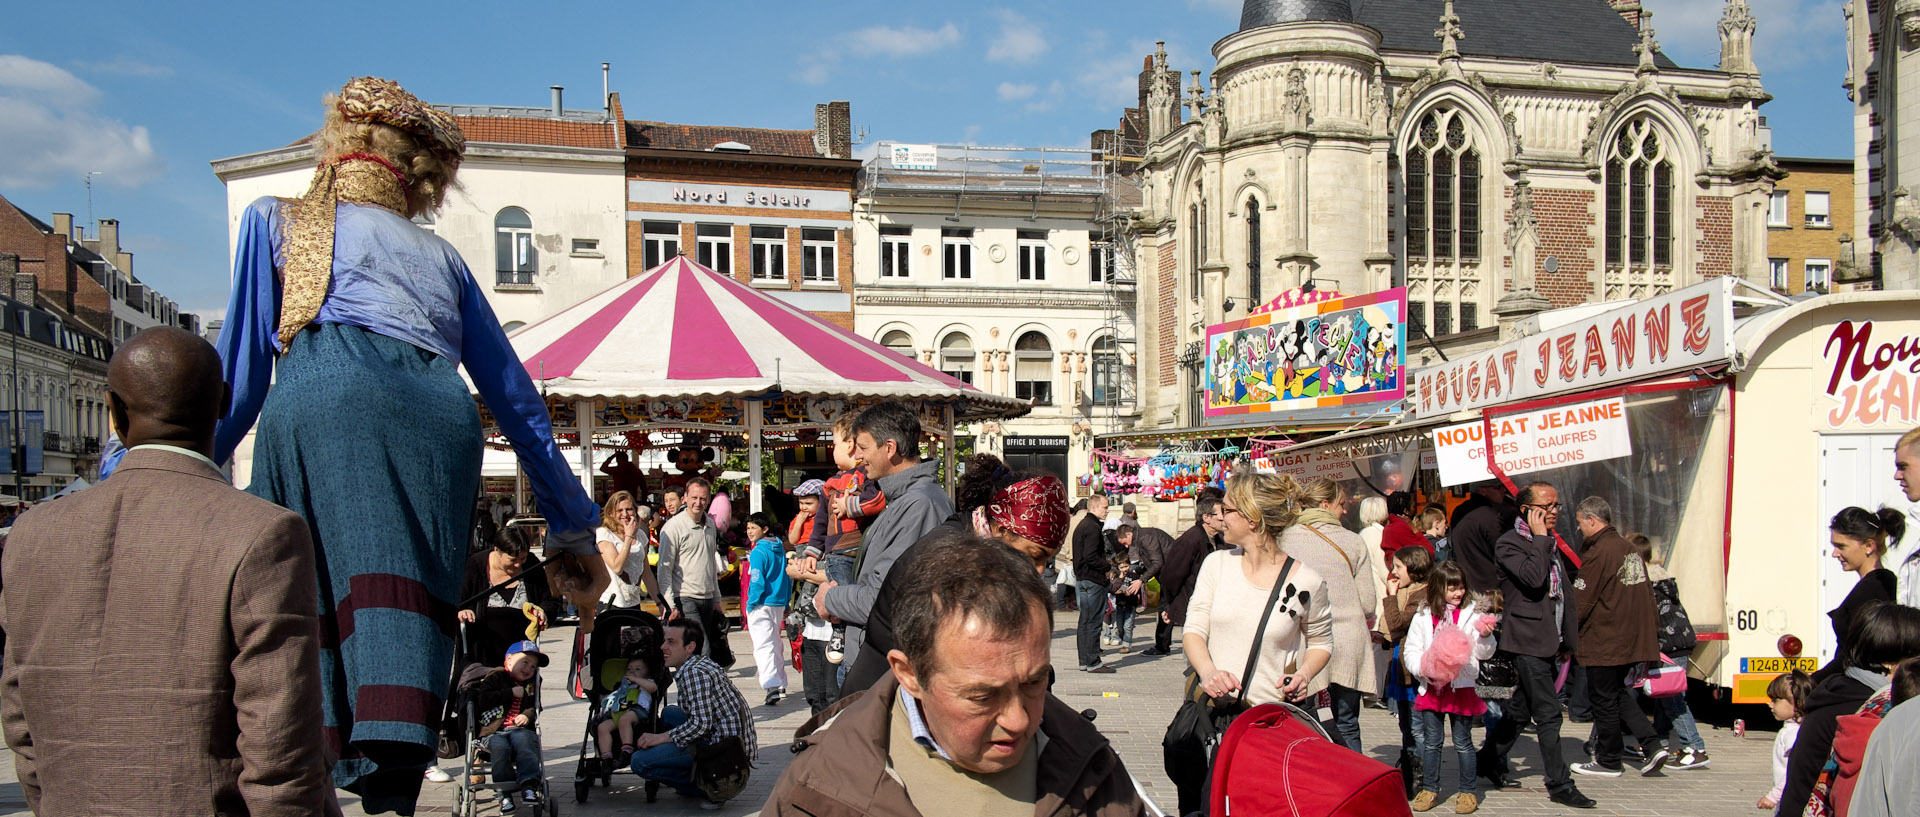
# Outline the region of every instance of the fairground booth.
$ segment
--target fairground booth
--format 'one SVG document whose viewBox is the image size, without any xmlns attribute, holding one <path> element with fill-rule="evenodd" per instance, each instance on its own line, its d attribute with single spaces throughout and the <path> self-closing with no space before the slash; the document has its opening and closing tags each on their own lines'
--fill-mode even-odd
<svg viewBox="0 0 1920 817">
<path fill-rule="evenodd" d="M 1258 452 L 1246 465 L 1304 476 L 1332 475 L 1358 498 L 1406 488 L 1428 503 L 1459 504 L 1473 485 L 1493 479 L 1552 482 L 1567 506 L 1558 532 L 1576 558 L 1580 540 L 1570 508 L 1588 495 L 1609 500 L 1621 531 L 1648 535 L 1676 582 L 1702 642 L 1691 657 L 1690 674 L 1729 692 L 1737 703 L 1765 703 L 1764 688 L 1774 675 L 1793 667 L 1812 669 L 1832 656 L 1836 645 L 1826 611 L 1838 606 L 1856 579 L 1829 556 L 1828 521 L 1845 506 L 1910 508 L 1893 478 L 1893 444 L 1920 421 L 1920 293 L 1858 292 L 1788 300 L 1733 278 L 1719 278 L 1651 299 L 1541 313 L 1529 319 L 1520 338 L 1412 372 L 1404 399 L 1388 421 Z M 1911 556 L 1915 548 L 1894 546 L 1895 559 Z"/>
<path fill-rule="evenodd" d="M 753 512 L 761 510 L 768 493 L 762 487 L 792 489 L 763 468 L 763 451 L 786 451 L 775 462 L 801 471 L 831 468 L 830 429 L 835 418 L 887 399 L 914 405 L 947 476 L 955 474 L 953 430 L 956 423 L 1018 416 L 1029 410 L 1027 402 L 989 394 L 680 256 L 509 336 L 514 349 L 547 398 L 557 440 L 577 454 L 575 471 L 598 500 L 621 478 L 596 480 L 611 453 L 629 453 L 624 464 L 608 466 L 612 473 L 641 481 L 643 494 L 679 484 L 694 474 L 718 476 L 714 463 L 722 449 L 744 450 Z M 517 476 L 489 487 L 525 496 Z M 496 433 L 489 440 L 492 458 L 512 458 Z M 483 411 L 482 420 L 492 433 L 492 418 Z"/>
</svg>

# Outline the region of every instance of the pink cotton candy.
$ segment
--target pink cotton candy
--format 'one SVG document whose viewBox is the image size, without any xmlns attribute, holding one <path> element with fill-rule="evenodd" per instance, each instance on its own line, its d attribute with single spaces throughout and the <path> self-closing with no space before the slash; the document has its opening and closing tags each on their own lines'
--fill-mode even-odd
<svg viewBox="0 0 1920 817">
<path fill-rule="evenodd" d="M 1472 656 L 1473 643 L 1468 634 L 1453 622 L 1443 622 L 1437 626 L 1430 645 L 1422 658 L 1421 675 L 1434 685 L 1449 685 L 1457 678 Z"/>
<path fill-rule="evenodd" d="M 723 531 L 731 529 L 732 515 L 731 500 L 729 494 L 723 492 L 714 496 L 709 504 L 708 515 L 712 517 L 718 528 Z"/>
</svg>

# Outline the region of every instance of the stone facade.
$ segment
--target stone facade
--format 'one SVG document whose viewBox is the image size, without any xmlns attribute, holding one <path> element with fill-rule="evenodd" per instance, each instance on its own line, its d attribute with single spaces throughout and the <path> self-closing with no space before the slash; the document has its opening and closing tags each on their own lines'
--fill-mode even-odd
<svg viewBox="0 0 1920 817">
<path fill-rule="evenodd" d="M 886 142 L 863 172 L 853 217 L 855 325 L 857 333 L 989 392 L 1033 401 L 1033 410 L 1020 418 L 972 425 L 959 431 L 974 440 L 974 451 L 1002 455 L 1015 470 L 1044 469 L 1075 485 L 1087 473 L 1093 434 L 1130 429 L 1137 421 L 1133 264 L 1116 257 L 1104 231 L 1113 192 L 1097 152 L 929 146 L 940 158 L 926 169 L 894 170 Z M 1007 194 L 1011 185 L 1022 186 L 1024 195 Z"/>
<path fill-rule="evenodd" d="M 1905 94 L 1906 87 L 1920 85 L 1920 0 L 1848 0 L 1845 6 L 1848 41 L 1848 76 L 1843 84 L 1855 107 L 1855 132 L 1853 212 L 1849 230 L 1854 237 L 1866 236 L 1866 247 L 1854 246 L 1855 258 L 1864 269 L 1858 275 L 1862 283 L 1885 289 L 1920 288 L 1920 188 L 1920 171 L 1907 170 L 1906 158 L 1920 159 L 1920 93 Z"/>
<path fill-rule="evenodd" d="M 1174 269 L 1140 285 L 1143 346 L 1162 387 L 1142 392 L 1146 426 L 1191 426 L 1197 367 L 1168 362 L 1216 324 L 1304 284 L 1354 294 L 1405 285 L 1412 315 L 1445 349 L 1492 342 L 1488 327 L 1548 307 L 1658 295 L 1712 276 L 1735 275 L 1766 285 L 1765 209 L 1779 172 L 1763 140 L 1757 108 L 1767 100 L 1750 57 L 1754 18 L 1744 0 L 1726 0 L 1721 70 L 1682 69 L 1659 53 L 1647 11 L 1627 0 L 1547 0 L 1430 4 L 1306 4 L 1248 0 L 1241 29 L 1214 44 L 1212 72 L 1193 71 L 1186 88 L 1163 52 L 1154 55 L 1142 104 L 1148 122 L 1136 256 L 1172 259 Z"/>
</svg>

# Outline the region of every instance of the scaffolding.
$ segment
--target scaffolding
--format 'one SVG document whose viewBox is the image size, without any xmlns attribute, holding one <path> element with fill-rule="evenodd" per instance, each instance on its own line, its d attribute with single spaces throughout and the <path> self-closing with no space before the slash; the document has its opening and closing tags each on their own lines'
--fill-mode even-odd
<svg viewBox="0 0 1920 817">
<path fill-rule="evenodd" d="M 1097 209 L 1095 247 L 1103 249 L 1107 267 L 1104 275 L 1107 316 L 1104 327 L 1115 342 L 1120 359 L 1120 376 L 1099 402 L 1107 408 L 1104 433 L 1121 432 L 1121 416 L 1138 413 L 1142 355 L 1138 341 L 1139 313 L 1136 215 L 1144 202 L 1139 172 L 1145 145 L 1137 140 L 1126 139 L 1118 131 L 1103 131 L 1097 135 L 1097 152 L 1101 158 L 1104 194 Z"/>
</svg>

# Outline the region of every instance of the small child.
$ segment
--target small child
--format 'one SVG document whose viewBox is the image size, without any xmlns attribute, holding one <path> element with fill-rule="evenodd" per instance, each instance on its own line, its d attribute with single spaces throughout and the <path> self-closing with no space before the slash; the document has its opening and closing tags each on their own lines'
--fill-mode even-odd
<svg viewBox="0 0 1920 817">
<path fill-rule="evenodd" d="M 1814 688 L 1811 676 L 1804 672 L 1796 670 L 1776 677 L 1768 685 L 1767 692 L 1773 716 L 1783 723 L 1773 744 L 1772 755 L 1773 788 L 1755 804 L 1760 810 L 1775 810 L 1782 796 L 1788 768 L 1788 760 L 1796 741 L 1806 703 Z"/>
<path fill-rule="evenodd" d="M 658 691 L 654 668 L 638 655 L 630 656 L 622 679 L 601 702 L 599 709 L 593 717 L 598 751 L 596 762 L 603 768 L 615 768 L 627 766 L 635 749 L 635 732 L 641 719 L 649 716 L 654 697 Z M 617 757 L 612 754 L 612 743 L 616 729 L 621 743 Z"/>
<path fill-rule="evenodd" d="M 824 483 L 822 508 L 816 515 L 812 532 L 802 553 L 803 558 L 816 560 L 832 582 L 843 585 L 854 584 L 854 569 L 859 553 L 864 530 L 885 507 L 885 498 L 877 482 L 868 478 L 864 466 L 857 458 L 853 414 L 847 413 L 838 418 L 833 425 L 835 465 L 843 470 Z M 838 664 L 844 659 L 845 624 L 834 624 L 827 657 L 829 663 Z"/>
<path fill-rule="evenodd" d="M 500 807 L 502 814 L 515 811 L 514 790 L 520 792 L 525 803 L 537 809 L 540 782 L 543 775 L 539 734 L 532 728 L 538 710 L 536 677 L 539 667 L 548 666 L 549 659 L 532 640 L 513 643 L 508 649 L 502 666 L 497 668 L 476 664 L 463 671 L 458 687 L 458 693 L 471 699 L 480 727 L 478 734 L 486 739 L 492 762 L 492 779 L 495 784 L 513 784 L 502 788 Z"/>
<path fill-rule="evenodd" d="M 1448 536 L 1447 512 L 1440 504 L 1427 506 L 1414 520 L 1413 527 L 1428 538 L 1434 548 L 1433 556 L 1435 561 L 1450 561 L 1452 553 Z"/>
<path fill-rule="evenodd" d="M 1656 552 L 1648 536 L 1637 533 L 1627 536 L 1629 543 L 1645 564 L 1656 602 L 1660 651 L 1680 667 L 1688 667 L 1692 650 L 1697 646 L 1697 636 L 1679 596 L 1676 582 L 1664 568 L 1664 556 Z M 1654 714 L 1655 735 L 1671 736 L 1669 743 L 1671 756 L 1664 768 L 1671 770 L 1707 769 L 1711 761 L 1686 698 L 1683 694 L 1650 701 Z"/>
<path fill-rule="evenodd" d="M 1419 689 L 1404 661 L 1404 643 L 1426 592 L 1426 583 L 1434 563 L 1433 556 L 1421 547 L 1401 547 L 1390 556 L 1390 575 L 1386 584 L 1388 593 L 1381 601 L 1382 618 L 1387 637 L 1394 648 L 1388 671 L 1386 690 L 1382 695 L 1396 711 L 1402 738 L 1400 767 L 1410 789 L 1419 782 L 1421 744 L 1418 737 L 1424 730 L 1422 720 L 1414 716 L 1413 705 Z"/>
<path fill-rule="evenodd" d="M 749 515 L 745 525 L 747 536 L 754 543 L 746 564 L 749 584 L 744 602 L 745 616 L 754 651 L 760 684 L 766 691 L 765 706 L 776 706 L 786 695 L 786 662 L 781 655 L 781 627 L 785 614 L 785 605 L 792 594 L 792 581 L 787 574 L 787 559 L 784 547 L 773 531 L 776 524 L 768 513 L 759 512 Z"/>
<path fill-rule="evenodd" d="M 1420 733 L 1424 757 L 1421 789 L 1412 802 L 1413 811 L 1428 812 L 1439 802 L 1439 778 L 1442 759 L 1441 743 L 1450 722 L 1460 767 L 1460 783 L 1454 811 L 1465 814 L 1476 811 L 1480 800 L 1471 720 L 1488 710 L 1475 691 L 1479 662 L 1493 656 L 1496 647 L 1492 636 L 1498 617 L 1481 613 L 1467 599 L 1468 591 L 1463 570 L 1455 562 L 1441 562 L 1433 566 L 1428 575 L 1425 603 L 1411 623 L 1404 649 L 1405 664 L 1419 677 L 1419 693 L 1413 706 L 1424 722 Z"/>
</svg>

